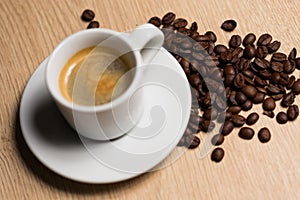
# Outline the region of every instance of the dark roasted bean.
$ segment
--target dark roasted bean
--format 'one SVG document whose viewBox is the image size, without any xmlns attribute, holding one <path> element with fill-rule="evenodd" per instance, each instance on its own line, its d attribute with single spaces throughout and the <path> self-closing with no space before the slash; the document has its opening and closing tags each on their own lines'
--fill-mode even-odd
<svg viewBox="0 0 300 200">
<path fill-rule="evenodd" d="M 236 88 L 242 88 L 244 86 L 245 80 L 243 74 L 239 73 L 238 73 L 234 79 L 233 84 Z"/>
<path fill-rule="evenodd" d="M 230 121 L 225 121 L 221 129 L 221 134 L 225 136 L 226 136 L 231 133 L 234 128 L 234 124 Z"/>
<path fill-rule="evenodd" d="M 263 105 L 262 105 L 264 110 L 269 111 L 273 111 L 275 109 L 276 105 L 274 99 L 270 98 L 266 98 L 263 103 Z"/>
<path fill-rule="evenodd" d="M 163 16 L 162 20 L 162 24 L 164 25 L 168 25 L 172 23 L 175 19 L 176 15 L 174 13 L 170 12 L 167 13 L 167 14 Z"/>
<path fill-rule="evenodd" d="M 287 85 L 286 86 L 287 89 L 291 89 L 292 88 L 294 84 L 296 79 L 294 75 L 292 75 L 289 79 L 289 81 Z"/>
<path fill-rule="evenodd" d="M 298 70 L 300 70 L 300 57 L 299 57 L 295 59 L 294 58 L 295 65 Z"/>
<path fill-rule="evenodd" d="M 256 76 L 254 80 L 254 81 L 256 84 L 257 85 L 263 87 L 267 86 L 268 85 L 268 81 L 260 78 L 261 77 Z"/>
<path fill-rule="evenodd" d="M 238 35 L 234 35 L 230 38 L 229 43 L 229 47 L 234 48 L 236 48 L 240 46 L 242 42 L 242 40 L 240 36 Z"/>
<path fill-rule="evenodd" d="M 230 106 L 227 110 L 227 112 L 229 112 L 233 114 L 237 114 L 241 111 L 241 107 L 239 106 Z"/>
<path fill-rule="evenodd" d="M 275 115 L 273 111 L 263 111 L 263 114 L 271 118 L 274 118 Z"/>
<path fill-rule="evenodd" d="M 259 104 L 263 102 L 265 97 L 265 94 L 260 92 L 258 92 L 254 98 L 253 97 L 252 102 L 255 104 Z"/>
<path fill-rule="evenodd" d="M 283 72 L 284 68 L 283 67 L 283 63 L 279 62 L 271 62 L 271 69 L 276 72 Z"/>
<path fill-rule="evenodd" d="M 243 46 L 247 47 L 245 46 L 249 45 L 253 45 L 256 39 L 256 36 L 252 33 L 248 33 L 250 34 L 247 34 L 243 40 Z"/>
<path fill-rule="evenodd" d="M 255 58 L 254 63 L 256 65 L 254 65 L 257 70 L 265 70 L 267 67 L 263 61 L 263 60 L 259 58 Z"/>
<path fill-rule="evenodd" d="M 288 57 L 289 60 L 291 60 L 295 59 L 297 55 L 297 51 L 296 48 L 293 48 L 290 53 Z"/>
<path fill-rule="evenodd" d="M 289 93 L 283 95 L 282 101 L 281 102 L 281 106 L 283 107 L 287 107 L 291 106 L 294 102 L 295 98 L 295 94 L 293 92 L 289 92 Z"/>
<path fill-rule="evenodd" d="M 161 26 L 162 22 L 160 18 L 156 16 L 155 16 L 151 18 L 150 18 L 148 22 L 149 23 L 153 24 L 154 26 L 159 27 Z"/>
<path fill-rule="evenodd" d="M 84 10 L 81 16 L 81 19 L 86 22 L 89 22 L 93 20 L 95 16 L 95 15 L 94 11 L 90 10 L 91 9 L 88 9 Z"/>
<path fill-rule="evenodd" d="M 212 144 L 217 146 L 222 144 L 224 141 L 224 136 L 221 134 L 216 134 L 218 135 L 214 135 L 211 140 L 211 142 Z"/>
<path fill-rule="evenodd" d="M 258 46 L 256 52 L 256 57 L 259 58 L 263 59 L 264 58 L 268 55 L 268 50 L 266 46 Z"/>
<path fill-rule="evenodd" d="M 254 124 L 258 121 L 259 117 L 258 113 L 254 112 L 250 114 L 249 114 L 247 118 L 246 119 L 246 124 L 249 125 L 249 126 Z"/>
<path fill-rule="evenodd" d="M 292 90 L 296 95 L 300 94 L 300 79 L 298 79 L 294 84 L 292 88 Z"/>
<path fill-rule="evenodd" d="M 256 88 L 253 86 L 249 85 L 245 85 L 242 89 L 242 92 L 249 98 L 254 98 L 256 96 L 257 92 Z"/>
<path fill-rule="evenodd" d="M 280 48 L 281 44 L 279 41 L 274 41 L 267 46 L 269 54 L 271 54 L 275 52 Z"/>
<path fill-rule="evenodd" d="M 277 101 L 283 98 L 283 94 L 274 94 L 276 95 L 271 95 L 272 99 L 275 99 L 273 100 Z"/>
<path fill-rule="evenodd" d="M 243 55 L 244 57 L 248 59 L 252 59 L 256 54 L 256 51 L 254 46 L 252 45 L 247 45 L 244 50 Z"/>
<path fill-rule="evenodd" d="M 288 121 L 288 117 L 286 113 L 282 112 L 280 112 L 276 115 L 276 119 L 279 124 L 284 124 Z"/>
<path fill-rule="evenodd" d="M 99 22 L 97 21 L 92 21 L 88 24 L 87 29 L 95 28 L 99 28 L 100 26 Z"/>
<path fill-rule="evenodd" d="M 237 24 L 238 23 L 234 20 L 230 19 L 231 20 L 227 20 L 222 23 L 221 27 L 224 31 L 228 31 L 228 32 L 232 31 L 236 28 Z"/>
<path fill-rule="evenodd" d="M 296 105 L 291 105 L 293 106 L 289 106 L 289 108 L 287 110 L 287 116 L 289 121 L 293 121 L 294 120 L 299 116 L 299 107 Z"/>
<path fill-rule="evenodd" d="M 226 46 L 219 44 L 220 45 L 216 45 L 214 49 L 214 51 L 216 54 L 220 54 L 224 52 L 227 52 L 228 48 Z"/>
<path fill-rule="evenodd" d="M 219 162 L 223 159 L 224 155 L 225 154 L 223 149 L 218 147 L 219 148 L 214 149 L 211 155 L 211 160 L 218 163 Z"/>
<path fill-rule="evenodd" d="M 204 35 L 208 37 L 209 37 L 210 41 L 214 43 L 217 41 L 217 38 L 214 32 L 210 31 L 207 31 Z"/>
<path fill-rule="evenodd" d="M 251 100 L 248 100 L 241 106 L 243 111 L 247 111 L 251 109 L 253 106 L 253 104 Z"/>
<path fill-rule="evenodd" d="M 233 123 L 235 127 L 240 127 L 244 125 L 246 120 L 245 117 L 244 117 L 241 115 L 233 115 L 232 118 L 232 123 Z"/>
<path fill-rule="evenodd" d="M 187 26 L 187 24 L 188 24 L 186 19 L 180 18 L 178 18 L 174 20 L 174 27 L 178 29 L 178 28 L 182 28 Z"/>
<path fill-rule="evenodd" d="M 198 28 L 197 22 L 193 22 L 191 25 L 190 30 L 191 32 L 195 32 L 199 29 Z"/>
<path fill-rule="evenodd" d="M 274 53 L 271 58 L 272 61 L 283 62 L 287 59 L 287 56 L 284 54 L 280 52 L 276 52 L 278 53 Z"/>
<path fill-rule="evenodd" d="M 199 146 L 200 142 L 200 140 L 197 136 L 191 135 L 187 135 L 189 136 L 186 136 L 185 140 L 185 144 L 189 149 L 193 149 Z"/>
<path fill-rule="evenodd" d="M 266 33 L 262 35 L 258 38 L 257 45 L 260 46 L 267 46 L 272 40 L 272 36 L 267 33 Z"/>
<path fill-rule="evenodd" d="M 241 128 L 238 134 L 240 138 L 248 140 L 252 139 L 254 135 L 255 134 L 253 129 L 248 127 L 245 127 Z"/>
<path fill-rule="evenodd" d="M 283 63 L 284 73 L 285 71 L 288 75 L 289 74 L 293 73 L 296 67 L 295 66 L 295 62 L 293 60 L 291 61 L 288 60 Z"/>
<path fill-rule="evenodd" d="M 268 128 L 264 127 L 265 128 L 260 129 L 258 133 L 258 138 L 260 142 L 264 143 L 268 142 L 271 138 L 271 136 L 270 132 Z"/>
</svg>

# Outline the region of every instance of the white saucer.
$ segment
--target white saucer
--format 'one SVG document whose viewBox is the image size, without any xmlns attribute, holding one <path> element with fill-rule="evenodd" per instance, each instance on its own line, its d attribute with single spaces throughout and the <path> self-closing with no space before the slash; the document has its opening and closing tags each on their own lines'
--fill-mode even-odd
<svg viewBox="0 0 300 200">
<path fill-rule="evenodd" d="M 190 87 L 185 75 L 177 61 L 166 50 L 162 48 L 154 59 L 152 64 L 146 72 L 144 77 L 145 85 L 142 90 L 145 95 L 146 105 L 144 115 L 136 128 L 120 138 L 109 142 L 101 142 L 88 140 L 81 137 L 72 129 L 67 124 L 57 109 L 49 94 L 44 81 L 45 69 L 47 59 L 42 62 L 30 79 L 24 91 L 20 107 L 20 122 L 23 135 L 27 144 L 35 156 L 46 166 L 58 174 L 70 179 L 81 182 L 90 183 L 111 183 L 129 179 L 141 174 L 149 171 L 169 155 L 176 146 L 183 134 L 189 119 L 191 102 Z M 171 69 L 178 74 L 176 80 L 164 77 L 162 71 Z M 153 127 L 149 126 L 156 123 L 162 124 L 160 129 L 153 132 Z M 163 84 L 147 84 L 156 82 Z"/>
</svg>

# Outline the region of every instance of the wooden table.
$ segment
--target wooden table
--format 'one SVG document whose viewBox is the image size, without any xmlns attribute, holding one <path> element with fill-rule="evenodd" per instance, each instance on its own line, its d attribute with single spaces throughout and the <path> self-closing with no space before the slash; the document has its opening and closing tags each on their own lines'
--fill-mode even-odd
<svg viewBox="0 0 300 200">
<path fill-rule="evenodd" d="M 210 157 L 199 158 L 199 149 L 189 150 L 171 165 L 160 170 L 145 174 L 129 181 L 107 185 L 93 185 L 78 183 L 65 179 L 49 170 L 40 163 L 29 150 L 22 136 L 18 118 L 18 109 L 22 93 L 31 75 L 37 67 L 51 52 L 62 39 L 71 34 L 85 28 L 87 24 L 80 21 L 80 16 L 83 9 L 88 8 L 95 10 L 96 19 L 100 21 L 102 27 L 123 31 L 128 31 L 143 23 L 147 22 L 149 18 L 155 15 L 162 17 L 167 11 L 173 11 L 179 16 L 198 23 L 200 32 L 211 30 L 217 33 L 219 43 L 226 43 L 232 34 L 239 34 L 243 36 L 250 31 L 258 35 L 267 32 L 272 34 L 273 38 L 282 42 L 281 51 L 287 53 L 294 47 L 300 50 L 300 27 L 299 14 L 300 6 L 298 1 L 257 1 L 239 0 L 233 1 L 161 0 L 144 1 L 118 0 L 86 1 L 74 0 L 70 1 L 64 0 L 35 0 L 31 1 L 17 0 L 0 0 L 0 45 L 1 49 L 0 58 L 0 90 L 1 94 L 0 109 L 0 161 L 0 199 L 300 199 L 300 141 L 299 126 L 300 118 L 286 126 L 280 126 L 273 120 L 264 117 L 253 127 L 257 129 L 267 125 L 272 130 L 272 140 L 266 144 L 259 143 L 256 135 L 251 141 L 240 140 L 237 135 L 237 130 L 228 136 L 223 146 L 226 152 L 224 160 L 218 164 L 211 162 Z M 220 24 L 227 18 L 237 19 L 238 28 L 232 33 L 225 33 L 220 28 Z M 255 110 L 262 113 L 258 106 Z"/>
</svg>

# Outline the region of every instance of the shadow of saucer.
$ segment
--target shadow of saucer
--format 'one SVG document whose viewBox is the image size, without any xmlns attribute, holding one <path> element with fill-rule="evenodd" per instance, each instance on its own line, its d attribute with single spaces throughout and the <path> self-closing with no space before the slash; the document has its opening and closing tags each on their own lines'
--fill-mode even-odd
<svg viewBox="0 0 300 200">
<path fill-rule="evenodd" d="M 19 109 L 15 121 L 16 125 L 15 138 L 15 145 L 18 150 L 20 158 L 25 162 L 26 166 L 33 175 L 47 184 L 60 190 L 77 194 L 91 194 L 104 195 L 108 193 L 116 192 L 120 190 L 129 184 L 132 186 L 137 185 L 142 182 L 145 176 L 149 176 L 150 172 L 130 180 L 112 184 L 89 184 L 77 182 L 67 179 L 53 172 L 43 165 L 33 154 L 26 143 L 21 130 L 19 116 Z M 82 143 L 75 131 L 68 126 L 52 101 L 46 101 L 37 106 L 33 118 L 37 129 L 40 134 L 39 137 L 43 137 L 43 140 L 56 143 L 58 147 L 66 148 L 65 147 L 71 148 L 77 145 L 82 145 Z M 48 123 L 52 121 L 58 122 L 56 123 L 58 124 Z M 63 127 L 64 132 L 58 131 Z"/>
</svg>

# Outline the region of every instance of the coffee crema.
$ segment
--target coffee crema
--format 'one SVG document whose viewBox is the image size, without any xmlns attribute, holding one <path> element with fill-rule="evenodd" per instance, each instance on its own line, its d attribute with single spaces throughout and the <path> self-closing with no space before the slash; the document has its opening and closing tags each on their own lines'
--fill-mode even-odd
<svg viewBox="0 0 300 200">
<path fill-rule="evenodd" d="M 107 103 L 119 96 L 128 88 L 133 77 L 128 73 L 131 69 L 123 56 L 116 55 L 114 50 L 106 47 L 95 46 L 93 47 L 85 48 L 78 52 L 69 59 L 61 71 L 59 79 L 59 85 L 62 95 L 69 101 L 79 105 L 99 105 Z"/>
</svg>

